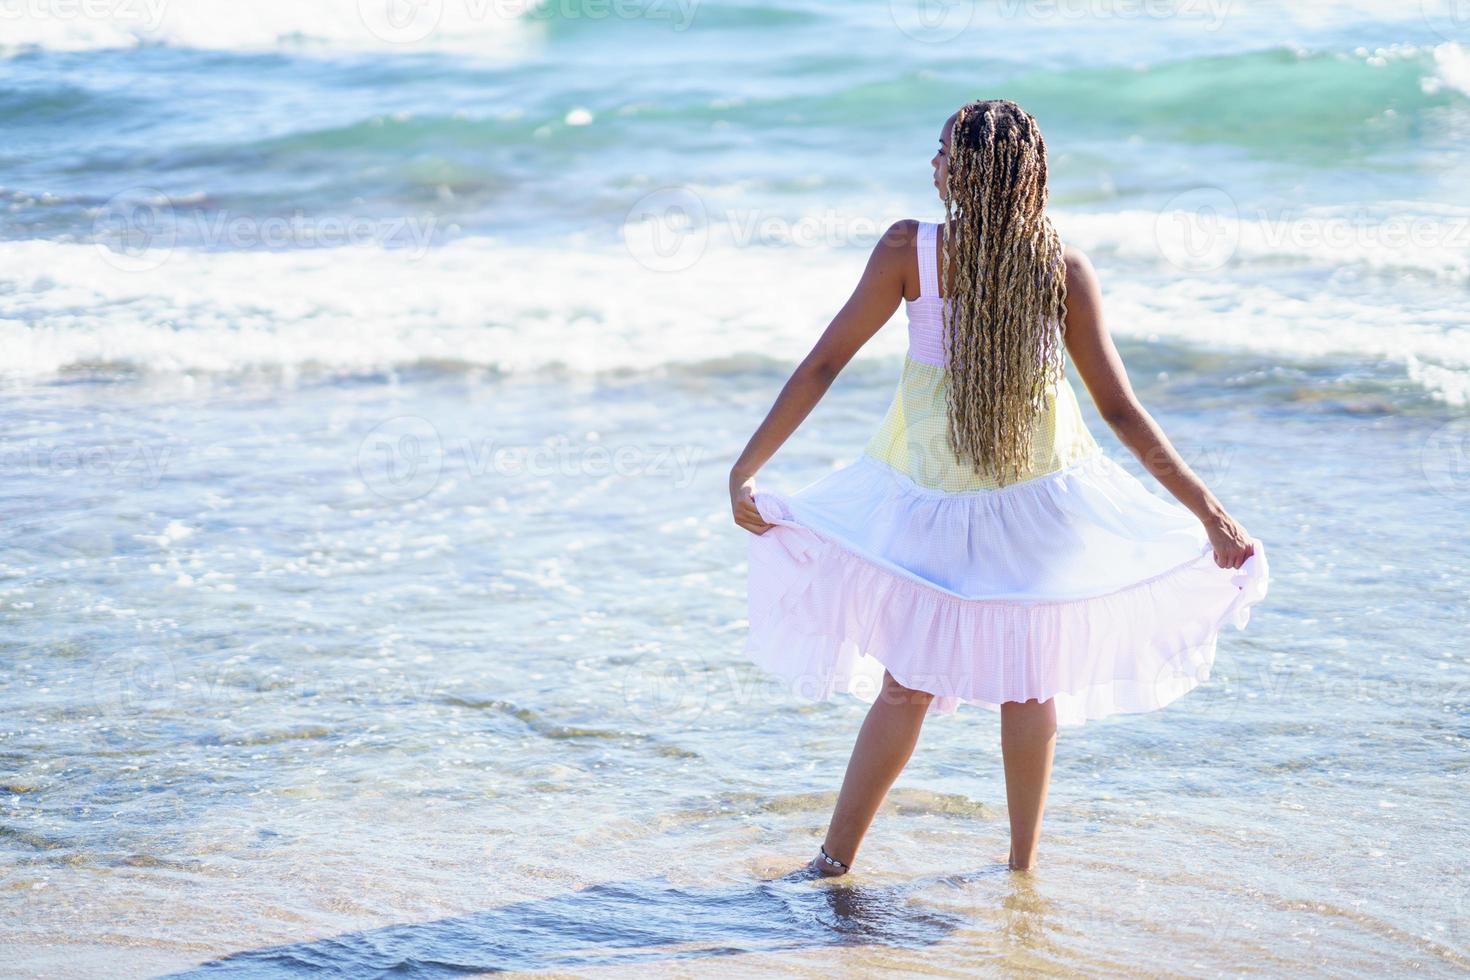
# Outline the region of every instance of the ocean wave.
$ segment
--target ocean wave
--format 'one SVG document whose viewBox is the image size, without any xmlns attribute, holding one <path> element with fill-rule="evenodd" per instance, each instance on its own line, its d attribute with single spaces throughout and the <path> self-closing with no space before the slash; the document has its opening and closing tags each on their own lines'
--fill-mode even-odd
<svg viewBox="0 0 1470 980">
<path fill-rule="evenodd" d="M 794 127 L 830 129 L 849 142 L 854 132 L 907 131 L 921 107 L 956 106 L 980 93 L 1015 99 L 1033 113 L 1049 131 L 1070 137 L 1107 140 L 1140 138 L 1183 145 L 1215 144 L 1243 148 L 1264 157 L 1292 156 L 1337 164 L 1343 156 L 1423 144 L 1438 128 L 1434 114 L 1470 108 L 1470 68 L 1461 44 L 1444 41 L 1426 46 L 1410 44 L 1348 48 L 1284 46 L 1148 60 L 1125 65 L 1064 63 L 1041 67 L 988 53 L 983 60 L 940 53 L 925 63 L 879 74 L 841 71 L 836 63 L 812 68 L 825 77 L 821 85 L 802 81 L 800 65 L 788 69 L 797 76 L 784 91 L 733 92 L 715 99 L 701 91 L 674 92 L 622 106 L 608 121 L 683 127 L 711 125 L 781 133 Z"/>
<path fill-rule="evenodd" d="M 738 247 L 716 242 L 677 271 L 659 271 L 635 260 L 633 249 L 552 247 L 475 238 L 420 253 L 368 246 L 252 252 L 174 251 L 153 265 L 119 266 L 118 257 L 97 246 L 36 241 L 0 243 L 0 344 L 6 352 L 2 372 L 14 381 L 118 369 L 146 373 L 280 371 L 355 374 L 446 363 L 509 373 L 555 369 L 586 373 L 663 370 L 672 366 L 771 359 L 792 365 L 803 357 L 852 288 L 864 261 L 859 249 Z M 1224 276 L 1133 276 L 1105 275 L 1104 292 L 1109 321 L 1118 335 L 1272 357 L 1358 364 L 1370 360 L 1399 365 L 1406 379 L 1442 401 L 1460 406 L 1470 400 L 1470 316 L 1450 296 L 1434 308 L 1376 299 L 1382 291 L 1350 295 L 1329 283 L 1292 292 L 1275 283 Z M 859 358 L 898 357 L 906 345 L 900 316 L 865 346 Z"/>
<path fill-rule="evenodd" d="M 1056 119 L 1078 134 L 1130 132 L 1184 144 L 1214 143 L 1240 146 L 1274 159 L 1287 150 L 1337 163 L 1343 154 L 1421 144 L 1428 112 L 1467 107 L 1464 53 L 1460 45 L 1448 41 L 1432 46 L 1397 45 L 1346 50 L 1273 49 L 1191 57 L 1130 67 L 1110 67 L 1025 73 L 1004 84 L 1005 93 L 1028 107 L 1045 125 Z"/>
<path fill-rule="evenodd" d="M 875 82 L 860 76 L 771 98 L 693 90 L 640 98 L 547 87 L 506 102 L 499 99 L 501 79 L 484 101 L 435 102 L 410 79 L 392 78 L 395 103 L 343 102 L 340 111 L 273 109 L 290 68 L 278 65 L 250 125 L 202 138 L 198 127 L 174 128 L 155 100 L 128 99 L 111 88 L 81 88 L 72 80 L 14 86 L 0 97 L 0 119 L 16 126 L 22 152 L 43 158 L 66 146 L 71 194 L 42 186 L 12 187 L 11 193 L 48 202 L 16 216 L 20 222 L 79 232 L 87 217 L 69 203 L 77 194 L 105 200 L 131 184 L 146 183 L 269 208 L 304 201 L 316 210 L 355 200 L 441 201 L 445 214 L 474 225 L 483 202 L 500 188 L 533 183 L 552 169 L 578 181 L 613 214 L 632 174 L 651 174 L 665 183 L 693 159 L 708 181 L 777 181 L 781 174 L 729 163 L 735 156 L 710 153 L 709 133 L 739 132 L 752 139 L 786 140 L 794 126 L 822 145 L 867 144 L 882 134 L 911 132 L 917 108 L 961 102 L 961 91 L 947 73 L 903 75 Z M 1020 73 L 997 87 L 1033 108 L 1050 135 L 1062 201 L 1102 200 L 1118 194 L 1150 205 L 1164 166 L 1136 186 L 1110 187 L 1137 170 L 1130 153 L 1177 158 L 1177 164 L 1221 173 L 1221 183 L 1247 178 L 1259 160 L 1318 167 L 1325 173 L 1370 161 L 1403 188 L 1409 171 L 1445 173 L 1470 129 L 1470 59 L 1462 46 L 1447 42 L 1434 48 L 1305 54 L 1283 50 L 1181 60 L 1134 69 L 1094 68 Z M 899 173 L 896 156 L 875 153 L 874 180 Z M 1372 199 L 1377 191 L 1359 172 L 1346 177 Z M 147 137 L 119 145 L 116 131 Z M 117 173 L 126 167 L 144 168 L 121 183 Z M 340 172 L 328 185 L 316 176 L 329 168 Z M 68 129 L 79 138 L 62 144 Z"/>
</svg>

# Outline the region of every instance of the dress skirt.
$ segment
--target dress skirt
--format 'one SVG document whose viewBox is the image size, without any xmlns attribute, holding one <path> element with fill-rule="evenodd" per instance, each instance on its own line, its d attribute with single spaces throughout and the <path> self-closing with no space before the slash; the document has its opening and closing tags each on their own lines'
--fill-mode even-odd
<svg viewBox="0 0 1470 980">
<path fill-rule="evenodd" d="M 880 692 L 885 668 L 903 686 L 933 693 L 929 712 L 950 713 L 962 702 L 997 710 L 1003 702 L 1054 699 L 1059 725 L 1157 709 L 1208 679 L 1220 631 L 1228 623 L 1242 630 L 1268 585 L 1266 552 L 1259 539 L 1240 570 L 1217 567 L 1204 527 L 1189 511 L 1157 496 L 1100 451 L 1056 471 L 994 490 L 948 491 L 927 488 L 869 454 L 790 495 L 757 490 L 754 500 L 763 518 L 776 526 L 748 541 L 749 632 L 745 652 L 803 697 L 818 701 L 842 691 L 872 702 Z"/>
</svg>

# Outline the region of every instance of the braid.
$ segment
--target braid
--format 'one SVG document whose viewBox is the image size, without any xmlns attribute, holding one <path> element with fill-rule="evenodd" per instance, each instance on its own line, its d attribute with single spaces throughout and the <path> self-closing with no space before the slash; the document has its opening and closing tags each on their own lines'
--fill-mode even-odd
<svg viewBox="0 0 1470 980">
<path fill-rule="evenodd" d="M 1064 259 L 1060 239 L 1045 213 L 1047 169 L 1044 139 L 1034 118 L 1009 100 L 976 100 L 959 109 L 951 136 L 944 245 L 940 270 L 941 283 L 948 267 L 954 270 L 945 324 L 950 444 L 958 457 L 1006 482 L 1019 478 L 1031 463 L 1035 415 L 1044 409 L 1047 388 L 1063 372 L 1062 339 L 1066 294 Z"/>
</svg>

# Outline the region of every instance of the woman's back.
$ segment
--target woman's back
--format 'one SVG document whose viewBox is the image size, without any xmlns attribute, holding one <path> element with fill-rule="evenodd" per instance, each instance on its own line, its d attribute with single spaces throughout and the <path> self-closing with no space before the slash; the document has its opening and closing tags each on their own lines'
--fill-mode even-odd
<svg viewBox="0 0 1470 980">
<path fill-rule="evenodd" d="M 922 487 L 949 491 L 994 489 L 1050 473 L 1085 458 L 1098 448 L 1083 420 L 1075 393 L 1063 373 L 1047 386 L 1044 406 L 1032 422 L 1032 451 L 1028 466 L 1014 479 L 1005 480 L 959 459 L 950 444 L 944 333 L 944 305 L 950 301 L 942 297 L 938 276 L 939 225 L 920 221 L 914 241 L 920 285 L 918 298 L 904 300 L 908 321 L 908 350 L 897 392 L 880 427 L 867 444 L 865 452 L 897 470 Z"/>
</svg>

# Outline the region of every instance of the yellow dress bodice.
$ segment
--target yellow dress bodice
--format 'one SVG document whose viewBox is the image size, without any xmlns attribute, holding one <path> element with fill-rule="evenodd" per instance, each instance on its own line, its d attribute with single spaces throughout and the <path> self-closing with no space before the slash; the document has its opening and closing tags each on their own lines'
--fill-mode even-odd
<svg viewBox="0 0 1470 980">
<path fill-rule="evenodd" d="M 1084 422 L 1073 387 L 1064 375 L 1048 389 L 1045 406 L 1035 419 L 1030 466 L 1018 478 L 1001 482 L 993 473 L 980 471 L 957 458 L 949 444 L 946 390 L 948 373 L 945 368 L 906 356 L 898 388 L 880 427 L 869 440 L 864 452 L 899 471 L 921 487 L 950 492 L 993 489 L 1051 473 L 1081 460 L 1100 449 Z"/>
</svg>

